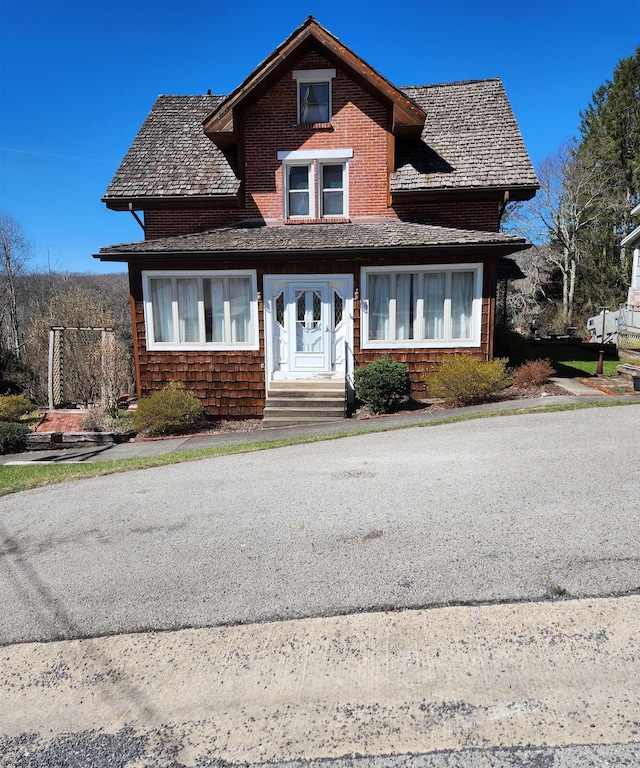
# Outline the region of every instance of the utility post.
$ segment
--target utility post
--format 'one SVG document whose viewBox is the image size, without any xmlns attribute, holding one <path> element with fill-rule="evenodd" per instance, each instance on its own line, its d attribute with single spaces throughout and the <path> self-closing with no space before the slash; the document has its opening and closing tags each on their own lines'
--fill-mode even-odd
<svg viewBox="0 0 640 768">
<path fill-rule="evenodd" d="M 603 360 L 605 339 L 606 329 L 606 315 L 609 307 L 602 306 L 600 308 L 602 315 L 602 338 L 601 336 L 602 347 L 599 352 L 599 356 L 596 371 L 596 375 L 603 375 Z"/>
</svg>

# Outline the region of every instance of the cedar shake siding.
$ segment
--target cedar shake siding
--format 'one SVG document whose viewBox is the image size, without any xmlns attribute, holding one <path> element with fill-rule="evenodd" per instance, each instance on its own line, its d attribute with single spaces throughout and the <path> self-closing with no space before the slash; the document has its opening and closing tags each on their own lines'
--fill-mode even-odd
<svg viewBox="0 0 640 768">
<path fill-rule="evenodd" d="M 333 377 L 351 383 L 354 369 L 385 354 L 408 365 L 415 397 L 425 396 L 424 373 L 449 355 L 464 352 L 488 361 L 493 353 L 498 259 L 528 247 L 522 239 L 500 233 L 500 218 L 507 201 L 530 199 L 538 184 L 501 82 L 497 79 L 396 88 L 310 17 L 229 95 L 159 96 L 102 199 L 111 210 L 141 212 L 145 227 L 145 240 L 102 248 L 97 258 L 128 263 L 139 397 L 145 396 L 172 381 L 182 382 L 199 397 L 213 418 L 254 418 L 262 416 L 270 380 L 281 378 Z M 310 122 L 309 114 L 329 117 L 321 123 Z"/>
<path fill-rule="evenodd" d="M 146 333 L 142 289 L 142 265 L 130 267 L 130 282 L 133 305 L 136 353 L 139 367 L 138 374 L 142 383 L 139 396 L 147 396 L 172 381 L 182 382 L 202 401 L 209 415 L 214 418 L 259 418 L 264 407 L 266 392 L 264 364 L 264 304 L 259 301 L 259 321 L 260 349 L 255 351 L 203 352 L 147 352 Z M 485 360 L 490 359 L 493 330 L 490 323 L 496 299 L 490 292 L 495 284 L 495 256 L 482 258 L 483 270 L 481 346 L 471 350 L 462 348 L 405 350 L 388 349 L 362 350 L 360 343 L 360 298 L 354 300 L 354 336 L 355 366 L 362 366 L 385 354 L 408 365 L 414 397 L 426 397 L 424 375 L 431 367 L 452 354 L 464 352 Z M 275 256 L 273 261 L 268 260 L 258 269 L 258 287 L 262 286 L 264 274 L 292 273 L 337 274 L 357 266 L 354 276 L 354 293 L 360 295 L 360 266 L 387 266 L 389 258 L 367 259 L 342 258 L 315 260 L 311 263 L 307 260 L 281 262 Z M 144 269 L 191 270 L 196 274 L 211 263 L 188 259 L 165 262 L 145 262 Z M 241 269 L 256 266 L 253 260 L 216 262 L 216 269 Z M 403 264 L 424 264 L 424 258 L 414 257 L 413 261 L 402 258 Z M 447 263 L 461 262 L 459 258 Z"/>
</svg>

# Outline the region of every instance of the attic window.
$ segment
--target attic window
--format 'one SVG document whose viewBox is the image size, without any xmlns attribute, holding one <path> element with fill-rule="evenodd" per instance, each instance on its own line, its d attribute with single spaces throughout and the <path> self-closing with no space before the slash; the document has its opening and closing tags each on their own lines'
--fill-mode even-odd
<svg viewBox="0 0 640 768">
<path fill-rule="evenodd" d="M 332 81 L 336 74 L 336 69 L 294 70 L 293 77 L 297 82 L 297 108 L 298 124 L 303 125 L 325 124 L 330 122 L 332 117 L 331 100 Z"/>
</svg>

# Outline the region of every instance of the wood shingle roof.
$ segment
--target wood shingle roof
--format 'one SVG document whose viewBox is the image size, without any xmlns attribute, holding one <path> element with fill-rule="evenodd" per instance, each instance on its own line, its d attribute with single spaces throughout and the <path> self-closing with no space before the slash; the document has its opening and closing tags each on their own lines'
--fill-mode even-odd
<svg viewBox="0 0 640 768">
<path fill-rule="evenodd" d="M 500 79 L 493 79 L 427 86 L 412 86 L 401 89 L 428 114 L 421 138 L 398 140 L 395 172 L 390 180 L 393 193 L 496 188 L 514 191 L 537 188 L 537 179 Z M 204 96 L 159 96 L 106 191 L 103 201 L 111 208 L 126 208 L 129 201 L 138 202 L 155 199 L 204 198 L 216 199 L 237 194 L 240 185 L 234 153 L 221 151 L 203 132 L 202 122 L 225 97 L 208 95 Z"/>
<path fill-rule="evenodd" d="M 505 254 L 529 248 L 524 239 L 503 233 L 468 230 L 390 220 L 376 223 L 312 224 L 276 226 L 258 226 L 250 224 L 221 227 L 198 233 L 110 246 L 101 249 L 97 257 L 103 260 L 126 260 L 132 256 L 160 256 L 174 254 L 204 254 L 285 253 L 289 256 L 293 253 L 316 253 L 326 251 L 374 251 L 382 249 L 411 248 L 420 249 L 464 246 L 487 247 Z"/>
<path fill-rule="evenodd" d="M 392 175 L 391 188 L 393 192 L 453 189 L 504 188 L 515 191 L 519 188 L 537 188 L 538 182 L 502 83 L 498 78 L 427 86 L 410 86 L 402 90 L 426 112 L 425 125 L 420 140 L 406 140 L 399 143 L 396 155 L 396 172 Z"/>
<path fill-rule="evenodd" d="M 109 207 L 118 207 L 118 201 L 163 198 L 219 197 L 237 194 L 239 186 L 233 154 L 223 153 L 203 132 L 202 121 L 225 97 L 212 95 L 198 96 L 170 96 L 160 95 L 156 101 L 107 189 L 103 199 Z"/>
</svg>

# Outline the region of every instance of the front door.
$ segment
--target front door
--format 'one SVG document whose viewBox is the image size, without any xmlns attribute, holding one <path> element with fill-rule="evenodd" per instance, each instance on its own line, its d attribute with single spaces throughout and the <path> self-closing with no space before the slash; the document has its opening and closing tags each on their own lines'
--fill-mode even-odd
<svg viewBox="0 0 640 768">
<path fill-rule="evenodd" d="M 329 283 L 299 284 L 292 283 L 288 286 L 289 292 L 288 310 L 290 314 L 288 328 L 295 329 L 289 345 L 289 370 L 293 372 L 311 371 L 327 373 L 330 369 L 330 339 L 329 316 Z"/>
<path fill-rule="evenodd" d="M 266 352 L 268 378 L 308 378 L 317 375 L 345 376 L 347 348 L 352 338 L 352 316 L 353 280 L 351 275 L 332 275 L 288 276 L 266 275 L 264 279 Z"/>
</svg>

